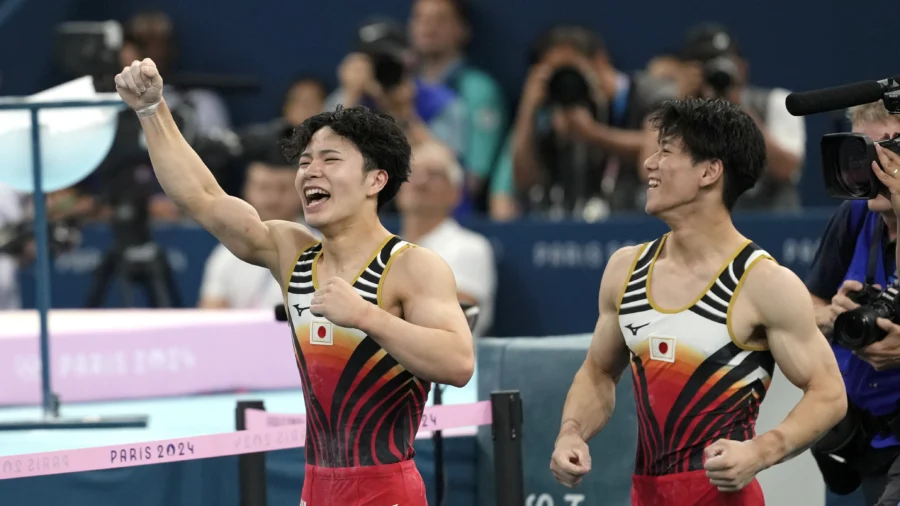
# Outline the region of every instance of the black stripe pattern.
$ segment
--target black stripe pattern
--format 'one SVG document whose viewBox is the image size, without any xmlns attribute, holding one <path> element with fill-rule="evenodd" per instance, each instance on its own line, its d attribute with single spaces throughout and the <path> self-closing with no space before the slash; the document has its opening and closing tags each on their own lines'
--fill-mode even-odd
<svg viewBox="0 0 900 506">
<path fill-rule="evenodd" d="M 400 367 L 396 359 L 384 351 L 376 341 L 354 329 L 341 329 L 346 333 L 357 332 L 359 339 L 340 371 L 335 371 L 332 364 L 319 366 L 314 360 L 333 362 L 338 351 L 308 344 L 296 331 L 310 321 L 309 303 L 315 290 L 312 275 L 314 262 L 322 250 L 320 243 L 301 253 L 294 268 L 288 287 L 288 312 L 294 334 L 293 342 L 298 369 L 301 379 L 307 415 L 306 459 L 309 464 L 325 467 L 352 467 L 390 464 L 414 458 L 413 446 L 430 386 Z M 352 285 L 363 299 L 377 305 L 378 288 L 391 257 L 410 245 L 397 237 L 391 237 Z"/>
</svg>

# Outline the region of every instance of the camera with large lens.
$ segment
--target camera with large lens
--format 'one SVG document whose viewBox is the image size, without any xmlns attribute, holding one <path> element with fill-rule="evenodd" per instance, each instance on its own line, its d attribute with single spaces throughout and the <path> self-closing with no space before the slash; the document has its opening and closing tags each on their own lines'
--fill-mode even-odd
<svg viewBox="0 0 900 506">
<path fill-rule="evenodd" d="M 850 299 L 857 303 L 859 307 L 841 314 L 835 319 L 833 333 L 833 342 L 852 350 L 858 350 L 881 340 L 886 336 L 886 332 L 878 326 L 876 319 L 884 318 L 896 323 L 900 320 L 898 316 L 898 287 L 894 283 L 881 292 L 870 285 L 865 286 L 863 290 L 850 294 Z"/>
<path fill-rule="evenodd" d="M 405 33 L 401 25 L 390 19 L 375 19 L 363 24 L 357 32 L 357 45 L 359 52 L 368 56 L 372 63 L 375 80 L 385 89 L 390 89 L 400 84 L 403 80 L 407 73 L 405 54 L 409 51 Z"/>
<path fill-rule="evenodd" d="M 820 143 L 822 158 L 823 176 L 827 192 L 831 197 L 847 200 L 871 200 L 880 194 L 887 195 L 888 190 L 872 171 L 872 161 L 880 163 L 875 147 L 876 144 L 895 153 L 900 153 L 900 137 L 878 141 L 873 141 L 862 133 L 834 133 L 824 135 Z"/>
<path fill-rule="evenodd" d="M 583 106 L 592 107 L 594 102 L 591 96 L 591 87 L 586 77 L 575 66 L 562 66 L 554 71 L 548 80 L 547 97 L 550 104 L 565 107 Z"/>
<path fill-rule="evenodd" d="M 725 96 L 728 91 L 737 82 L 739 70 L 733 59 L 727 56 L 720 56 L 707 60 L 703 66 L 703 74 L 705 82 L 713 89 L 717 97 Z"/>
</svg>

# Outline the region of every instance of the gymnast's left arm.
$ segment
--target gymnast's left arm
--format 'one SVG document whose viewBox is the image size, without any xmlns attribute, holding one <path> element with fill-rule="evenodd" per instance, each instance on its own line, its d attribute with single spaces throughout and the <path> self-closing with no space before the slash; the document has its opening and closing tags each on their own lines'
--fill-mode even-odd
<svg viewBox="0 0 900 506">
<path fill-rule="evenodd" d="M 435 253 L 425 248 L 413 247 L 399 254 L 393 261 L 382 286 L 382 298 L 387 301 L 398 300 L 402 309 L 402 319 L 372 304 L 361 316 L 357 326 L 375 340 L 406 369 L 415 376 L 423 380 L 460 387 L 468 383 L 474 372 L 474 342 L 467 320 L 460 306 L 454 275 L 445 261 Z"/>
<path fill-rule="evenodd" d="M 777 364 L 787 379 L 804 392 L 802 398 L 781 424 L 772 430 L 757 436 L 753 441 L 759 450 L 764 469 L 790 459 L 804 452 L 845 416 L 847 408 L 845 386 L 834 355 L 826 339 L 817 327 L 812 302 L 803 282 L 791 271 L 772 262 L 765 261 L 756 267 L 743 287 L 750 292 L 752 303 L 766 332 L 770 349 Z"/>
</svg>

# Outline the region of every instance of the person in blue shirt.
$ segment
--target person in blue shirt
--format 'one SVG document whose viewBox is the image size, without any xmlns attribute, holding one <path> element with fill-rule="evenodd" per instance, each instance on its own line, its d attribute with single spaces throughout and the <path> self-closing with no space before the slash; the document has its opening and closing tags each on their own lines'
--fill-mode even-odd
<svg viewBox="0 0 900 506">
<path fill-rule="evenodd" d="M 847 418 L 821 442 L 814 454 L 830 490 L 841 495 L 847 494 L 861 486 L 866 505 L 897 506 L 900 501 L 900 371 L 900 326 L 880 318 L 877 324 L 888 333 L 884 339 L 858 350 L 850 350 L 837 344 L 831 344 L 844 377 L 851 408 Z M 882 156 L 883 178 L 894 193 L 893 199 L 882 196 L 866 201 L 845 201 L 831 218 L 823 235 L 806 282 L 816 309 L 817 324 L 826 336 L 830 336 L 837 316 L 858 306 L 850 297 L 867 283 L 883 288 L 896 282 L 896 245 L 898 214 L 900 210 L 900 178 L 891 175 L 900 165 Z M 855 132 L 862 133 L 876 141 L 900 135 L 900 119 L 890 115 L 881 102 L 851 108 L 848 113 Z M 829 453 L 841 455 L 847 463 L 841 463 L 829 457 Z M 862 427 L 855 439 L 849 434 Z"/>
<path fill-rule="evenodd" d="M 468 141 L 468 120 L 465 104 L 451 88 L 441 83 L 428 83 L 415 76 L 415 56 L 409 45 L 406 31 L 403 26 L 391 19 L 378 17 L 364 22 L 357 31 L 357 49 L 345 57 L 338 69 L 339 88 L 330 94 L 325 101 L 325 111 L 333 111 L 338 104 L 346 108 L 362 105 L 392 116 L 404 132 L 412 145 L 422 144 L 430 140 L 436 140 L 450 147 L 461 160 L 465 157 Z M 471 208 L 471 202 L 466 193 L 457 214 L 463 214 Z M 396 61 L 400 68 L 392 68 L 391 64 L 383 65 L 387 59 Z"/>
</svg>

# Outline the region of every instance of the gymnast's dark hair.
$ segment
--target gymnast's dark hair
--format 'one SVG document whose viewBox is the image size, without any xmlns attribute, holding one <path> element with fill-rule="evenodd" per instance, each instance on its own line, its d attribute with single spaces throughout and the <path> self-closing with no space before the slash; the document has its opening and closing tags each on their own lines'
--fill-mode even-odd
<svg viewBox="0 0 900 506">
<path fill-rule="evenodd" d="M 282 142 L 284 154 L 291 163 L 296 163 L 315 133 L 322 128 L 329 127 L 335 133 L 353 143 L 363 156 L 363 171 L 369 171 L 378 169 L 386 171 L 389 179 L 378 195 L 378 208 L 394 198 L 402 184 L 407 181 L 410 174 L 411 147 L 405 135 L 390 115 L 374 112 L 362 106 L 345 109 L 339 106 L 332 112 L 324 112 L 308 118 L 296 128 L 291 136 Z"/>
<path fill-rule="evenodd" d="M 739 197 L 754 186 L 762 175 L 766 164 L 766 148 L 763 134 L 752 118 L 738 106 L 723 99 L 712 100 L 690 98 L 664 102 L 650 117 L 651 124 L 658 132 L 659 139 L 674 138 L 680 139 L 686 152 L 690 155 L 695 164 L 705 161 L 720 160 L 723 165 L 723 203 L 730 212 Z"/>
</svg>

